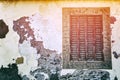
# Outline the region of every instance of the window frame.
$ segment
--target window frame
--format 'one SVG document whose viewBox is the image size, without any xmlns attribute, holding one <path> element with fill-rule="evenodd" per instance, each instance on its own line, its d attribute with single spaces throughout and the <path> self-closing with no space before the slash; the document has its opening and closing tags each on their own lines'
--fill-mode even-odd
<svg viewBox="0 0 120 80">
<path fill-rule="evenodd" d="M 92 69 L 90 68 L 95 69 L 112 69 L 111 54 L 111 39 L 110 24 L 110 8 L 108 7 L 83 7 L 79 8 L 63 8 L 62 11 L 62 37 L 63 38 L 62 43 L 62 47 L 63 45 L 62 50 L 63 64 L 63 68 L 72 69 L 72 68 L 83 69 L 89 68 Z M 103 37 L 103 51 L 104 61 L 76 61 L 70 60 L 70 15 L 101 15 L 103 16 L 102 21 L 103 19 L 103 33 L 102 31 Z"/>
</svg>

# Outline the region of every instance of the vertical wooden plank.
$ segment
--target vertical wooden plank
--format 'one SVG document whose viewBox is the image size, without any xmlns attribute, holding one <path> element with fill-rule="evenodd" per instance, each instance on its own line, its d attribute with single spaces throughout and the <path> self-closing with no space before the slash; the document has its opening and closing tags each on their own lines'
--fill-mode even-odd
<svg viewBox="0 0 120 80">
<path fill-rule="evenodd" d="M 86 39 L 86 35 L 85 34 L 86 30 L 85 32 L 86 28 L 85 30 L 86 26 L 85 28 L 86 22 L 86 16 L 82 15 L 80 15 L 79 18 L 79 43 L 80 49 L 80 53 L 79 53 L 81 57 L 80 58 L 81 61 L 85 61 L 86 59 L 86 40 L 85 42 Z"/>
<path fill-rule="evenodd" d="M 71 55 L 70 53 L 71 60 L 78 60 L 79 58 L 79 39 L 78 41 L 79 33 L 79 28 L 78 21 L 78 17 L 73 15 L 73 17 L 71 14 L 70 19 L 70 45 Z"/>
<path fill-rule="evenodd" d="M 96 15 L 95 21 L 96 19 L 95 23 L 96 27 L 95 25 L 96 29 L 95 34 L 95 43 L 96 41 L 95 45 L 96 55 L 96 59 L 95 60 L 99 61 L 103 61 L 104 60 L 102 54 L 103 56 L 103 38 L 102 33 L 103 29 L 102 22 L 102 16 L 98 15 L 97 17 Z"/>
</svg>

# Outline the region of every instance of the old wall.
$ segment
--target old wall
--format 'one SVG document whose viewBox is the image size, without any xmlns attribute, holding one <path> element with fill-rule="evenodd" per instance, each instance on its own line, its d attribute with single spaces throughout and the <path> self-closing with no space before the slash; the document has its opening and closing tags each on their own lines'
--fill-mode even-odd
<svg viewBox="0 0 120 80">
<path fill-rule="evenodd" d="M 41 23 L 39 24 L 42 29 L 41 31 L 45 30 L 44 31 L 44 33 L 42 36 L 44 47 L 49 49 L 56 50 L 60 53 L 62 52 L 62 8 L 65 7 L 110 7 L 110 15 L 115 17 L 116 19 L 117 20 L 113 23 L 115 24 L 111 24 L 111 41 L 112 39 L 114 43 L 111 43 L 111 49 L 112 51 L 116 51 L 119 55 L 120 53 L 120 48 L 119 50 L 120 44 L 120 34 L 119 36 L 120 30 L 120 2 L 103 2 L 105 1 L 99 2 L 93 2 L 95 1 L 89 2 L 85 2 L 81 1 L 81 2 L 76 1 L 68 2 L 67 1 L 63 2 L 39 2 L 34 1 L 30 2 L 16 2 L 11 3 L 7 2 L 7 3 L 0 2 L 0 19 L 3 19 L 8 26 L 9 30 L 5 38 L 1 39 L 0 40 L 0 65 L 5 65 L 11 62 L 13 62 L 13 58 L 16 59 L 16 58 L 21 56 L 19 46 L 18 48 L 19 41 L 19 37 L 17 33 L 13 31 L 13 21 L 18 19 L 24 16 L 30 16 L 37 13 L 38 14 L 40 14 L 40 19 Z M 27 64 L 24 62 L 23 64 L 19 65 L 20 71 L 27 74 L 32 65 L 33 67 L 33 62 L 35 65 L 37 64 L 35 56 L 31 52 L 35 53 L 34 50 L 36 49 L 32 48 L 31 48 L 26 50 L 28 50 L 28 53 L 24 53 L 26 54 L 30 54 L 31 55 L 28 64 Z M 117 75 L 120 80 L 120 75 L 119 77 L 120 71 L 120 58 L 116 59 L 111 52 L 112 58 L 112 70 L 109 70 L 111 74 L 111 80 L 113 79 L 113 77 Z M 28 43 L 24 43 L 27 48 L 29 45 L 30 44 L 26 45 Z M 26 60 L 25 56 L 24 57 Z M 38 21 L 37 23 L 39 23 Z"/>
</svg>

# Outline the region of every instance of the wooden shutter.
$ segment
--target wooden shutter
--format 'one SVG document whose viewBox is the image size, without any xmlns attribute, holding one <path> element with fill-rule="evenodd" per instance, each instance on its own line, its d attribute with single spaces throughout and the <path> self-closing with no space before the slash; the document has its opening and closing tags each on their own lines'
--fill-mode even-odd
<svg viewBox="0 0 120 80">
<path fill-rule="evenodd" d="M 71 52 L 70 57 L 71 60 L 89 61 L 103 61 L 104 57 L 103 59 L 103 39 L 102 30 L 103 30 L 102 26 L 103 28 L 102 23 L 102 15 L 71 15 L 70 18 L 70 48 Z"/>
</svg>

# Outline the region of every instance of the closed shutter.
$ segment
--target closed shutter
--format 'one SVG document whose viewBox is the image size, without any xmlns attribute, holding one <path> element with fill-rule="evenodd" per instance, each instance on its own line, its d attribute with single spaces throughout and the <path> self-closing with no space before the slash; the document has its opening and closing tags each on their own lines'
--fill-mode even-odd
<svg viewBox="0 0 120 80">
<path fill-rule="evenodd" d="M 71 60 L 89 61 L 102 61 L 104 60 L 103 55 L 103 37 L 102 32 L 103 28 L 102 23 L 102 15 L 71 15 L 70 18 L 70 48 L 71 52 L 70 57 Z"/>
</svg>

